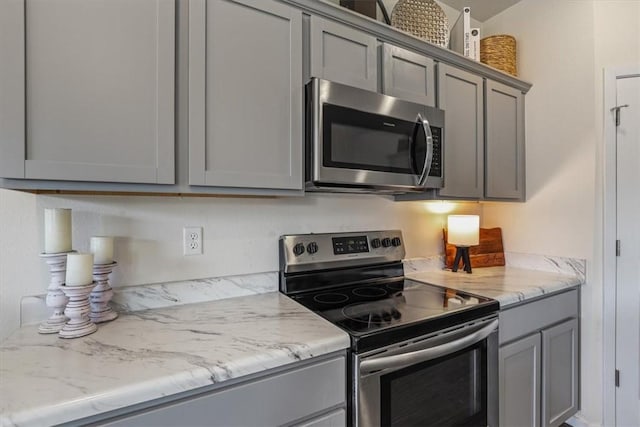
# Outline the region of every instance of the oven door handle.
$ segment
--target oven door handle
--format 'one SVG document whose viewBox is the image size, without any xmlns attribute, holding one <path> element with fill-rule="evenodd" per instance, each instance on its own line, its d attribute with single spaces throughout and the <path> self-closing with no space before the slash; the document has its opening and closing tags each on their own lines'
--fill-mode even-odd
<svg viewBox="0 0 640 427">
<path fill-rule="evenodd" d="M 464 337 L 448 343 L 433 347 L 408 353 L 376 358 L 369 360 L 362 361 L 359 367 L 360 375 L 366 375 L 374 372 L 391 368 L 396 369 L 412 365 L 437 358 L 444 355 L 453 353 L 483 340 L 497 329 L 499 321 L 496 319 L 486 326 Z"/>
<path fill-rule="evenodd" d="M 425 135 L 426 143 L 426 149 L 425 162 L 423 166 L 421 174 L 418 181 L 418 186 L 424 187 L 430 170 L 433 154 L 433 138 L 430 125 L 428 120 L 423 118 L 421 114 L 418 114 L 418 122 L 421 126 Z"/>
</svg>

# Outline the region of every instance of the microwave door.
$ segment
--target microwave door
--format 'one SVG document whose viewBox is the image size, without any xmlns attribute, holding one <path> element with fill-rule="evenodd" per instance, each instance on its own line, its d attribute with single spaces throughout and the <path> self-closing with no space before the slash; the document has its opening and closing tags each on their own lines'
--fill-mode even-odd
<svg viewBox="0 0 640 427">
<path fill-rule="evenodd" d="M 413 141 L 411 153 L 412 160 L 412 164 L 415 174 L 419 176 L 417 185 L 424 188 L 426 186 L 426 182 L 432 162 L 433 154 L 433 138 L 429 122 L 419 114 L 414 128 Z"/>
</svg>

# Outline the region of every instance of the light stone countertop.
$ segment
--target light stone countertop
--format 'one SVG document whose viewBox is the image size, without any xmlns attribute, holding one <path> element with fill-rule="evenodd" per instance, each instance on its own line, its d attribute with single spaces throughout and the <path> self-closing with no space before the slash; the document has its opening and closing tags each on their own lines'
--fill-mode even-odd
<svg viewBox="0 0 640 427">
<path fill-rule="evenodd" d="M 474 268 L 471 275 L 461 270 L 455 273 L 448 270 L 436 270 L 417 272 L 406 272 L 407 277 L 417 281 L 429 283 L 467 292 L 499 300 L 501 309 L 531 299 L 584 284 L 585 280 L 582 276 L 509 267 Z"/>
<path fill-rule="evenodd" d="M 350 344 L 349 335 L 276 291 L 263 294 L 148 310 L 122 315 L 115 321 L 101 325 L 96 333 L 79 339 L 64 340 L 55 335 L 39 335 L 36 326 L 26 326 L 19 329 L 0 345 L 0 426 L 49 425 L 66 422 L 263 371 L 347 348 Z"/>
</svg>

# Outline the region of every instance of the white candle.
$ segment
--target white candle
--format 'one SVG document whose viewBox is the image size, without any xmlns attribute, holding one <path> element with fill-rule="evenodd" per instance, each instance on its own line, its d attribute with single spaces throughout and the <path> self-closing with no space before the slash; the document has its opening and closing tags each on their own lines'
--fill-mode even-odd
<svg viewBox="0 0 640 427">
<path fill-rule="evenodd" d="M 55 253 L 68 252 L 72 250 L 71 210 L 72 209 L 50 208 L 45 208 L 44 215 L 44 253 Z"/>
<path fill-rule="evenodd" d="M 71 253 L 67 255 L 66 279 L 65 282 L 66 286 L 83 286 L 92 283 L 93 279 L 92 272 L 93 274 L 93 254 L 89 253 Z"/>
<path fill-rule="evenodd" d="M 95 236 L 90 238 L 90 251 L 94 256 L 94 264 L 109 264 L 113 262 L 114 244 L 113 237 L 105 236 Z"/>
</svg>

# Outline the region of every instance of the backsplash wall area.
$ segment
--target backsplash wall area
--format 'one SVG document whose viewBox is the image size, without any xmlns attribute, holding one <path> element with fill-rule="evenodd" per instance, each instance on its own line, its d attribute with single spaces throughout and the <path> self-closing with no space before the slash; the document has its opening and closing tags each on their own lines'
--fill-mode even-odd
<svg viewBox="0 0 640 427">
<path fill-rule="evenodd" d="M 43 249 L 43 210 L 48 207 L 72 208 L 73 224 L 73 249 L 88 252 L 90 236 L 115 235 L 115 258 L 118 263 L 110 279 L 114 287 L 173 281 L 278 271 L 277 241 L 280 234 L 381 229 L 403 229 L 408 258 L 438 254 L 442 251 L 441 232 L 447 213 L 431 213 L 428 207 L 441 203 L 395 202 L 390 198 L 368 195 L 337 195 L 321 194 L 295 198 L 201 198 L 118 196 L 48 196 L 0 189 L 0 340 L 19 326 L 21 297 L 45 294 L 49 276 L 46 265 L 38 255 Z M 184 226 L 203 226 L 203 255 L 182 256 L 182 231 Z M 481 205 L 477 203 L 448 204 L 453 213 L 480 214 Z"/>
</svg>

